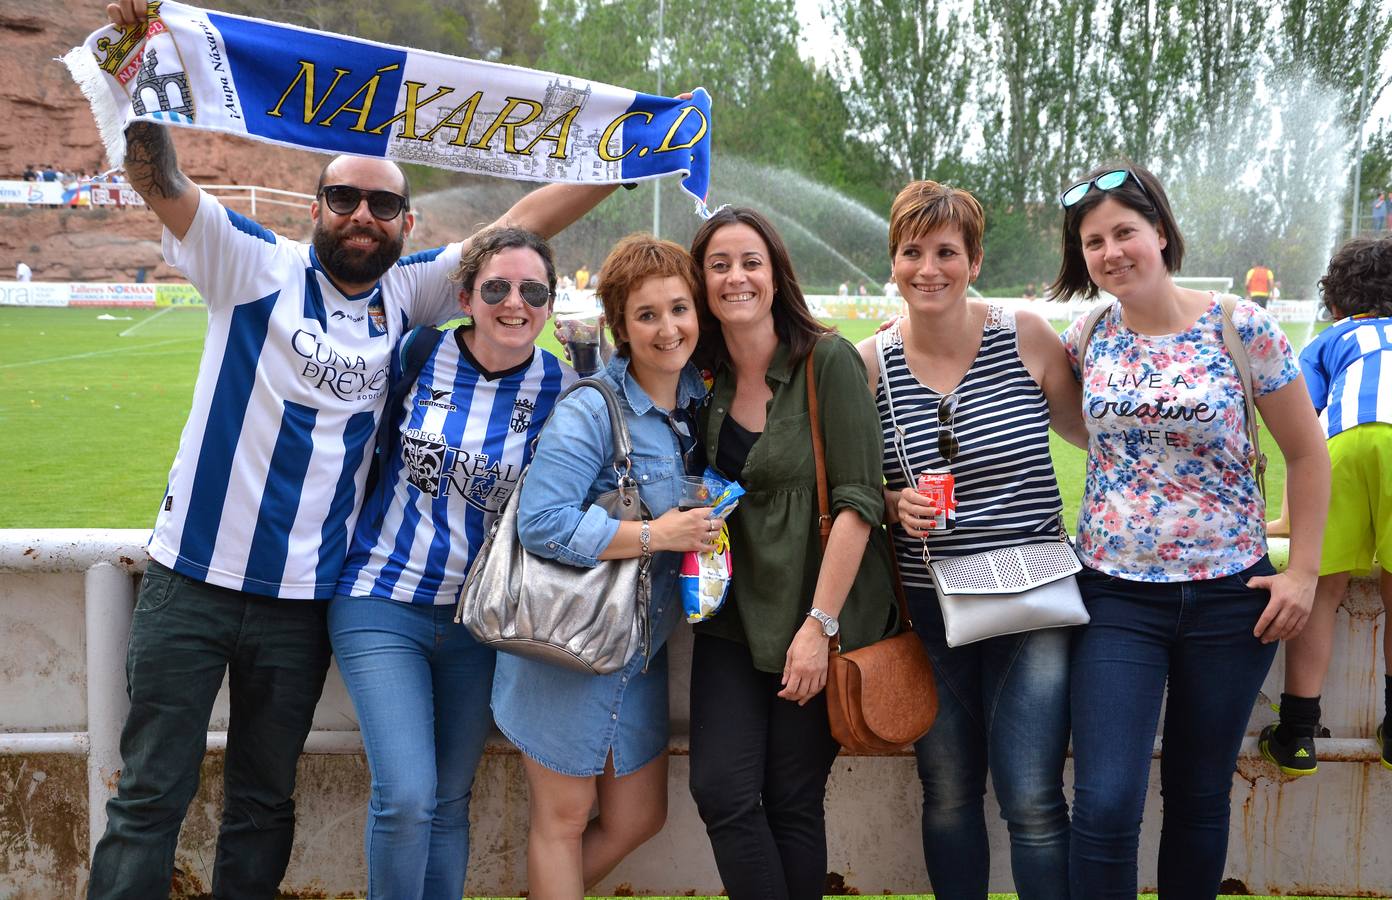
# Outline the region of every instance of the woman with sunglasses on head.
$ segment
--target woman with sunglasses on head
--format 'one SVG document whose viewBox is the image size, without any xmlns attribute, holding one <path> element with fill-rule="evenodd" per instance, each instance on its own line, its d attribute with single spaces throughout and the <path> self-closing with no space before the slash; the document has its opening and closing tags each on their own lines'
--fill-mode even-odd
<svg viewBox="0 0 1392 900">
<path fill-rule="evenodd" d="M 985 900 L 990 867 L 984 799 L 988 769 L 1010 833 L 1013 879 L 1021 900 L 1067 900 L 1069 818 L 1061 782 L 1068 739 L 1068 654 L 1072 629 L 1054 628 L 989 638 L 954 648 L 947 646 L 944 621 L 925 556 L 944 558 L 1061 539 L 1062 505 L 1048 446 L 1051 419 L 1065 437 L 1082 446 L 1086 437 L 1078 411 L 1078 388 L 1054 329 L 1040 315 L 967 299 L 967 288 L 981 271 L 984 216 L 971 193 L 927 180 L 906 185 L 891 206 L 890 245 L 893 278 L 907 306 L 907 316 L 859 345 L 880 413 L 887 502 L 900 571 L 914 624 L 933 662 L 940 708 L 933 727 L 914 747 L 923 792 L 922 839 L 929 879 L 938 900 Z M 945 530 L 941 510 L 915 487 L 924 471 L 952 472 L 956 502 L 955 525 Z"/>
<path fill-rule="evenodd" d="M 692 240 L 692 255 L 702 275 L 709 316 L 702 330 L 703 360 L 714 368 L 711 398 L 702 411 L 702 440 L 708 460 L 725 478 L 738 479 L 746 490 L 729 528 L 735 575 L 722 611 L 696 628 L 691 675 L 690 788 L 708 832 L 725 889 L 731 898 L 820 898 L 826 881 L 826 844 L 823 802 L 827 777 L 839 748 L 830 734 L 825 694 L 830 636 L 839 631 L 845 651 L 872 643 L 891 631 L 897 620 L 883 530 L 882 472 L 876 419 L 862 364 L 851 344 L 831 334 L 810 314 L 781 238 L 766 218 L 751 209 L 725 207 L 703 223 Z M 817 484 L 810 429 L 806 363 L 810 355 L 825 438 L 825 466 L 833 521 L 825 555 L 819 543 Z"/>
<path fill-rule="evenodd" d="M 576 378 L 572 370 L 533 343 L 549 317 L 556 277 L 550 246 L 536 234 L 516 227 L 496 227 L 477 234 L 464 246 L 456 274 L 461 310 L 471 321 L 444 332 L 397 409 L 388 410 L 389 452 L 377 460 L 381 472 L 375 489 L 366 499 L 328 617 L 334 653 L 357 713 L 373 782 L 365 837 L 370 899 L 456 900 L 462 895 L 468 858 L 470 788 L 491 724 L 489 705 L 496 652 L 476 643 L 465 626 L 453 622 L 456 599 L 473 558 L 530 456 L 530 445 L 562 389 Z M 434 335 L 422 330 L 405 339 L 392 368 L 397 378 L 412 343 Z"/>
<path fill-rule="evenodd" d="M 1313 602 L 1329 483 L 1329 462 L 1320 428 L 1286 338 L 1270 313 L 1244 300 L 1232 306 L 1231 327 L 1249 365 L 1256 405 L 1285 457 L 1292 501 L 1289 567 L 1277 575 L 1266 554 L 1263 501 L 1253 469 L 1260 450 L 1250 444 L 1237 360 L 1224 341 L 1226 311 L 1219 295 L 1179 287 L 1171 277 L 1181 267 L 1184 245 L 1163 188 L 1153 174 L 1135 165 L 1098 168 L 1064 192 L 1063 261 L 1051 293 L 1065 299 L 1107 292 L 1117 298 L 1087 336 L 1082 318 L 1066 331 L 1064 344 L 1083 387 L 1083 413 L 1089 436 L 1088 472 L 1079 525 L 1080 586 L 1092 620 L 1074 642 L 1071 678 L 1075 790 L 1070 872 L 1073 897 L 1101 900 L 1136 897 L 1138 839 L 1157 724 L 1166 693 L 1160 768 L 1164 809 L 1157 878 L 1161 897 L 1216 897 L 1226 856 L 1232 777 L 1242 736 L 1279 641 L 1299 633 Z"/>
<path fill-rule="evenodd" d="M 491 705 L 499 728 L 521 751 L 529 788 L 528 888 L 532 898 L 577 898 L 662 827 L 666 817 L 668 728 L 667 639 L 679 620 L 679 554 L 713 547 L 722 523 L 703 508 L 679 510 L 684 475 L 697 447 L 692 412 L 706 392 L 698 371 L 689 362 L 700 335 L 695 274 L 687 251 L 673 243 L 637 233 L 621 240 L 604 261 L 599 295 L 615 341 L 615 355 L 597 376 L 616 393 L 633 442 L 631 474 L 652 520 L 620 522 L 593 501 L 618 486 L 613 461 L 614 438 L 607 405 L 599 391 L 583 387 L 561 401 L 542 435 L 519 501 L 517 534 L 525 547 L 537 555 L 591 568 L 603 559 L 650 558 L 649 654 L 636 653 L 623 669 L 603 676 L 582 673 L 510 654 L 499 655 Z"/>
</svg>

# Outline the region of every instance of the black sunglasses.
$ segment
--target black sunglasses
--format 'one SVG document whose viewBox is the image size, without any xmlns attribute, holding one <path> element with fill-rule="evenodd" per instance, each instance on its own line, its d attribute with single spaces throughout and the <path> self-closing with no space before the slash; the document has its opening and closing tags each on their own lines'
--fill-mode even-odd
<svg viewBox="0 0 1392 900">
<path fill-rule="evenodd" d="M 396 193 L 384 190 L 364 190 L 348 185 L 336 184 L 324 186 L 320 193 L 329 209 L 337 215 L 350 215 L 355 212 L 364 198 L 366 198 L 369 210 L 373 217 L 383 221 L 389 221 L 396 218 L 408 205 L 406 198 Z"/>
<path fill-rule="evenodd" d="M 1061 206 L 1066 209 L 1078 203 L 1094 186 L 1103 191 L 1109 191 L 1119 188 L 1126 180 L 1128 176 L 1135 181 L 1148 201 L 1154 206 L 1154 201 L 1144 184 L 1130 169 L 1119 169 L 1100 174 L 1094 178 L 1074 184 L 1060 195 Z"/>
<path fill-rule="evenodd" d="M 960 446 L 954 434 L 953 427 L 954 416 L 959 402 L 959 397 L 953 392 L 942 397 L 937 409 L 937 414 L 939 426 L 937 441 L 939 454 L 946 461 L 951 462 L 959 452 Z"/>
<path fill-rule="evenodd" d="M 529 305 L 535 308 L 544 308 L 554 295 L 547 284 L 532 280 L 523 280 L 516 283 L 506 279 L 494 278 L 481 282 L 477 288 L 480 297 L 487 305 L 496 305 L 504 301 L 510 294 L 515 284 L 522 299 Z"/>
</svg>

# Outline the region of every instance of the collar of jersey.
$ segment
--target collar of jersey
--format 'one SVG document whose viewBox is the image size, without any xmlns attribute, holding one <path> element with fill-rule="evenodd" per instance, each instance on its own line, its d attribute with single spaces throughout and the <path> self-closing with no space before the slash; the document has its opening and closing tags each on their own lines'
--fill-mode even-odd
<svg viewBox="0 0 1392 900">
<path fill-rule="evenodd" d="M 310 245 L 308 249 L 311 267 L 321 274 L 326 282 L 347 301 L 359 301 L 369 298 L 379 290 L 380 284 L 380 279 L 365 291 L 351 295 L 344 294 L 333 281 L 321 264 L 314 247 Z"/>
</svg>

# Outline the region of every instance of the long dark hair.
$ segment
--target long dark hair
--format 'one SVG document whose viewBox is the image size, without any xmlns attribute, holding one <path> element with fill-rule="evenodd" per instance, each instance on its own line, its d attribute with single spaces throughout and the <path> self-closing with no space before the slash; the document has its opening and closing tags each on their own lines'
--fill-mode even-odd
<svg viewBox="0 0 1392 900">
<path fill-rule="evenodd" d="M 1184 249 L 1184 243 L 1165 192 L 1159 180 L 1145 168 L 1135 164 L 1121 162 L 1097 167 L 1078 180 L 1079 184 L 1112 171 L 1127 170 L 1129 175 L 1120 185 L 1109 190 L 1092 187 L 1072 206 L 1065 207 L 1060 272 L 1048 291 L 1054 298 L 1067 300 L 1079 294 L 1090 300 L 1098 296 L 1098 288 L 1088 274 L 1080 237 L 1081 222 L 1088 212 L 1110 197 L 1138 213 L 1150 224 L 1158 227 L 1167 242 L 1161 253 L 1167 271 L 1172 274 L 1180 270 Z"/>
<path fill-rule="evenodd" d="M 701 276 L 700 285 L 704 302 L 699 305 L 702 317 L 698 365 L 711 366 L 728 360 L 728 352 L 720 325 L 711 312 L 710 298 L 705 297 L 705 258 L 709 243 L 718 229 L 742 223 L 756 231 L 768 247 L 773 274 L 774 293 L 772 305 L 775 332 L 780 342 L 788 345 L 790 362 L 797 363 L 804 359 L 820 338 L 831 332 L 813 316 L 808 307 L 785 245 L 777 231 L 768 219 L 753 209 L 727 206 L 718 210 L 698 228 L 691 245 L 691 255 Z"/>
</svg>

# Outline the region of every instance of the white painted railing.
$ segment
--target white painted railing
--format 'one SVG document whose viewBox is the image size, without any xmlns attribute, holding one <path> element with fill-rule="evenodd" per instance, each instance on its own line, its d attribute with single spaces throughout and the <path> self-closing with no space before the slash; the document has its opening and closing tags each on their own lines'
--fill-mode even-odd
<svg viewBox="0 0 1392 900">
<path fill-rule="evenodd" d="M 0 846 L 20 848 L 0 858 L 0 896 L 74 896 L 83 884 L 87 854 L 105 827 L 104 807 L 120 768 L 118 738 L 126 712 L 124 658 L 137 577 L 144 565 L 146 531 L 0 530 L 0 683 L 0 795 L 11 788 L 28 792 L 0 815 Z M 1254 892 L 1392 896 L 1392 858 L 1384 834 L 1392 815 L 1392 774 L 1381 769 L 1371 733 L 1381 715 L 1381 608 L 1372 579 L 1355 580 L 1341 612 L 1325 700 L 1325 721 L 1341 738 L 1320 741 L 1321 774 L 1292 782 L 1258 759 L 1252 735 L 1274 717 L 1264 703 L 1279 694 L 1283 666 L 1275 665 L 1251 719 L 1234 783 L 1228 873 Z M 355 719 L 339 678 L 331 674 L 301 766 L 297 801 L 301 822 L 286 889 L 362 893 L 365 877 L 359 846 L 367 784 Z M 841 758 L 833 772 L 828 794 L 829 867 L 861 892 L 923 893 L 927 890 L 917 837 L 918 799 L 912 759 L 903 754 L 886 758 Z M 698 817 L 685 790 L 690 633 L 680 628 L 671 645 L 673 751 L 668 826 L 600 886 L 610 894 L 627 884 L 638 892 L 715 894 L 720 887 Z M 490 743 L 475 786 L 469 894 L 518 894 L 525 886 L 525 783 L 515 751 L 498 738 Z M 181 838 L 178 860 L 185 877 L 207 881 L 220 801 L 218 753 L 204 766 L 204 785 Z M 35 828 L 35 820 L 64 807 L 86 818 L 87 834 L 73 827 L 70 839 L 81 842 L 67 862 L 41 835 L 64 829 Z M 1154 767 L 1142 840 L 1142 883 L 1151 885 L 1159 822 L 1158 767 Z M 1011 889 L 1004 825 L 990 811 L 993 890 Z M 73 757 L 85 759 L 86 777 L 71 778 L 67 797 L 54 783 Z M 209 750 L 225 748 L 225 731 L 209 732 Z M 225 697 L 214 710 L 214 729 L 226 721 Z"/>
</svg>

